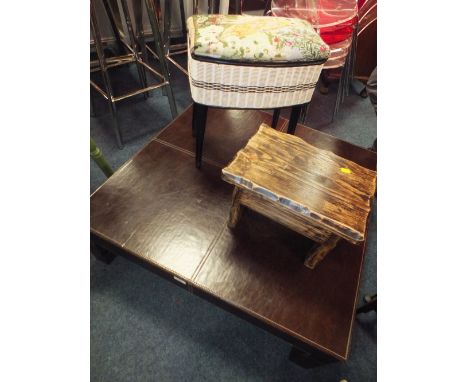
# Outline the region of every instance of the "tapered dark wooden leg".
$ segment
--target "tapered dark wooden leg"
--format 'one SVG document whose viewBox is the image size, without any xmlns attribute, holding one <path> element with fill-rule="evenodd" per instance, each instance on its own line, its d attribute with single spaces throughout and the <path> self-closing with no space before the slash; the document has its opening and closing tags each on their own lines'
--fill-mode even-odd
<svg viewBox="0 0 468 382">
<path fill-rule="evenodd" d="M 281 109 L 282 108 L 278 108 L 274 109 L 272 121 L 272 128 L 276 129 L 279 120 Z"/>
<path fill-rule="evenodd" d="M 196 105 L 194 102 L 193 106 L 192 115 L 192 137 L 195 138 L 196 138 L 196 118 L 195 105 Z"/>
<path fill-rule="evenodd" d="M 297 123 L 298 122 L 303 105 L 296 105 L 292 107 L 287 133 L 290 134 L 294 135 Z"/>
<path fill-rule="evenodd" d="M 106 263 L 104 264 L 109 264 L 114 260 L 116 256 L 110 252 L 103 248 L 98 245 L 92 241 L 90 242 L 91 250 L 91 251 L 95 258 L 100 261 Z"/>
<path fill-rule="evenodd" d="M 329 363 L 334 363 L 339 361 L 331 357 L 324 354 L 319 353 L 318 351 L 313 353 L 309 353 L 297 348 L 293 346 L 289 354 L 289 360 L 302 367 L 308 369 L 310 368 L 322 366 Z"/>
<path fill-rule="evenodd" d="M 208 107 L 194 102 L 194 106 L 193 113 L 194 113 L 193 120 L 194 125 L 195 123 L 196 141 L 196 156 L 195 160 L 197 169 L 201 167 L 203 148 L 204 135 L 207 116 Z"/>
<path fill-rule="evenodd" d="M 366 296 L 366 302 L 356 310 L 356 314 L 365 313 L 370 312 L 368 311 L 373 311 L 377 312 L 377 295 L 372 295 L 374 296 Z"/>
</svg>

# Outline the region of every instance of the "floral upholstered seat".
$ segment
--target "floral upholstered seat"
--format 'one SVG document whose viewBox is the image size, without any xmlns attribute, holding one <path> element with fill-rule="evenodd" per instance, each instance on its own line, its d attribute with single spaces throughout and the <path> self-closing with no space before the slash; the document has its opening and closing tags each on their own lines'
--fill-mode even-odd
<svg viewBox="0 0 468 382">
<path fill-rule="evenodd" d="M 310 24 L 304 20 L 293 18 L 255 16 L 237 15 L 194 15 L 189 18 L 187 23 L 190 37 L 190 52 L 195 57 L 204 57 L 228 61 L 270 63 L 285 62 L 289 63 L 300 62 L 313 62 L 326 61 L 330 53 L 329 47 L 323 41 Z"/>
</svg>

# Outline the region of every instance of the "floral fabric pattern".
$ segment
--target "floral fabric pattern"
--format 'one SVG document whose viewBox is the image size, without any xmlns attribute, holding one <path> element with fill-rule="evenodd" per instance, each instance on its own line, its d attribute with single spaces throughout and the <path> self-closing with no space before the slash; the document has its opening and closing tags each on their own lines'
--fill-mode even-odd
<svg viewBox="0 0 468 382">
<path fill-rule="evenodd" d="M 191 39 L 191 52 L 196 55 L 235 61 L 274 62 L 320 61 L 325 60 L 330 56 L 330 50 L 313 28 L 307 21 L 294 18 L 235 15 L 193 15 L 188 20 L 188 26 Z"/>
</svg>

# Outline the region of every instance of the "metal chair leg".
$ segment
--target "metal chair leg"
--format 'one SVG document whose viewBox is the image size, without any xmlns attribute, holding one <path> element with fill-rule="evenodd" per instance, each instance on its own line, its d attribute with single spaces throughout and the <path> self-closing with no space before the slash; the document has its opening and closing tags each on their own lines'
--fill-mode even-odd
<svg viewBox="0 0 468 382">
<path fill-rule="evenodd" d="M 183 35 L 186 36 L 187 34 L 186 20 L 184 4 L 184 0 L 179 0 L 179 5 L 181 18 L 182 30 Z"/>
<path fill-rule="evenodd" d="M 264 16 L 266 16 L 271 10 L 271 0 L 267 0 L 265 1 Z"/>
<path fill-rule="evenodd" d="M 342 101 L 342 94 L 344 86 L 343 81 L 344 83 L 343 76 L 345 71 L 345 67 L 342 67 L 341 72 L 340 79 L 338 84 L 338 88 L 336 97 L 335 104 L 332 116 L 332 122 L 334 121 L 334 117 L 335 117 L 339 109 L 339 107 Z"/>
<path fill-rule="evenodd" d="M 90 93 L 90 111 L 91 117 L 96 117 L 96 109 L 94 97 Z"/>
<path fill-rule="evenodd" d="M 156 52 L 159 58 L 160 65 L 163 76 L 167 84 L 165 87 L 167 91 L 167 95 L 173 119 L 177 116 L 177 109 L 170 81 L 169 73 L 166 60 L 166 57 L 163 50 L 159 26 L 159 23 L 156 17 L 156 11 L 154 3 L 154 0 L 145 0 L 145 2 L 154 40 Z"/>
<path fill-rule="evenodd" d="M 116 108 L 113 98 L 113 93 L 111 84 L 107 70 L 100 32 L 97 20 L 94 2 L 95 1 L 91 0 L 91 5 L 90 9 L 91 13 L 91 28 L 96 48 L 96 52 L 101 71 L 106 92 L 106 96 L 113 120 L 114 129 L 116 136 L 117 142 L 119 149 L 123 149 L 122 137 L 119 124 L 118 124 Z"/>
<path fill-rule="evenodd" d="M 170 32 L 171 25 L 172 11 L 172 4 L 171 0 L 165 0 L 163 23 L 163 36 L 164 54 L 167 55 L 169 54 L 170 46 L 171 33 Z"/>
<path fill-rule="evenodd" d="M 114 37 L 116 41 L 118 49 L 118 54 L 124 54 L 125 52 L 122 42 L 122 37 L 123 32 L 120 18 L 116 20 L 115 13 L 119 13 L 118 6 L 117 2 L 113 2 L 112 5 L 109 2 L 109 0 L 102 0 L 104 7 L 106 13 L 113 32 Z"/>
<path fill-rule="evenodd" d="M 146 48 L 146 44 L 143 27 L 143 19 L 142 4 L 142 0 L 132 0 L 132 3 L 135 20 L 135 34 L 137 46 L 137 51 L 139 56 L 144 62 L 148 63 L 148 53 Z M 146 72 L 143 68 L 142 73 L 145 86 L 148 86 L 148 82 Z M 145 98 L 151 97 L 151 92 L 145 92 L 144 94 Z"/>
<path fill-rule="evenodd" d="M 135 22 L 136 36 L 140 51 L 141 51 L 141 56 L 144 62 L 148 62 L 148 55 L 144 33 L 143 26 L 143 17 L 142 0 L 133 0 L 133 7 L 135 18 Z"/>
<path fill-rule="evenodd" d="M 163 44 L 163 49 L 165 57 L 168 57 L 170 52 L 170 46 L 171 36 L 170 31 L 172 15 L 172 7 L 171 0 L 164 0 L 164 7 L 163 20 L 162 18 L 163 24 L 163 36 L 162 40 Z M 161 89 L 162 95 L 167 96 L 167 89 L 163 88 Z M 168 64 L 168 70 L 170 76 L 169 66 Z"/>
<path fill-rule="evenodd" d="M 199 1 L 197 0 L 193 0 L 192 3 L 192 13 L 194 14 L 198 14 L 199 10 Z"/>
<path fill-rule="evenodd" d="M 358 26 L 354 24 L 352 38 L 352 42 L 350 56 L 349 72 L 348 77 L 348 83 L 346 89 L 346 95 L 349 95 L 349 91 L 350 85 L 352 82 L 354 78 L 354 69 L 356 60 L 357 44 L 357 38 Z"/>
<path fill-rule="evenodd" d="M 127 1 L 121 0 L 122 10 L 127 27 L 130 41 L 130 45 L 133 51 L 133 53 L 140 83 L 142 88 L 147 88 L 147 83 L 146 74 L 143 68 L 139 62 L 141 61 L 134 31 L 133 30 L 132 23 L 129 12 Z M 144 93 L 145 98 L 148 98 L 148 92 Z"/>
</svg>

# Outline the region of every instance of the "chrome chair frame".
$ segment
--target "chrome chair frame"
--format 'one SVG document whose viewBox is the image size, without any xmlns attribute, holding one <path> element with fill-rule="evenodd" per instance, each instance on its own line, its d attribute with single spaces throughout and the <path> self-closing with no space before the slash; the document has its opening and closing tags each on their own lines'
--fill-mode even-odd
<svg viewBox="0 0 468 382">
<path fill-rule="evenodd" d="M 187 53 L 187 43 L 171 44 L 170 39 L 171 39 L 170 32 L 172 13 L 171 4 L 171 0 L 164 0 L 164 4 L 163 29 L 162 33 L 163 35 L 163 42 L 165 57 L 167 61 L 173 65 L 188 77 L 188 71 L 172 58 L 174 56 Z M 182 32 L 185 37 L 187 33 L 186 18 L 184 4 L 184 0 L 179 0 L 179 4 L 181 19 Z M 220 0 L 208 0 L 208 14 L 218 13 L 220 8 Z M 159 61 L 159 57 L 149 45 L 145 43 L 139 43 L 143 50 L 141 54 L 146 55 L 146 51 L 150 52 L 153 57 Z M 192 4 L 193 14 L 199 14 L 199 0 L 192 0 Z M 235 10 L 236 14 L 240 14 L 241 6 L 241 0 L 235 0 Z M 159 0 L 156 0 L 158 9 L 161 9 Z M 138 25 L 141 25 L 141 21 L 138 21 Z"/>
<path fill-rule="evenodd" d="M 170 81 L 169 73 L 165 60 L 159 60 L 161 73 L 149 65 L 147 60 L 142 58 L 142 54 L 138 48 L 137 41 L 132 25 L 126 0 L 121 0 L 122 12 L 126 23 L 130 45 L 123 40 L 125 35 L 119 16 L 117 19 L 118 9 L 117 0 L 103 0 L 104 7 L 120 50 L 127 50 L 126 54 L 108 58 L 104 55 L 104 47 L 97 17 L 95 0 L 90 0 L 91 26 L 96 52 L 98 59 L 91 62 L 91 72 L 101 72 L 104 85 L 104 89 L 90 79 L 91 86 L 102 96 L 107 100 L 112 115 L 115 134 L 119 149 L 123 148 L 122 135 L 117 117 L 116 102 L 120 101 L 142 93 L 147 99 L 149 91 L 161 88 L 165 89 L 173 119 L 177 116 L 177 109 Z M 113 90 L 108 71 L 109 69 L 130 63 L 136 63 L 141 88 L 122 95 L 116 96 Z M 157 53 L 164 58 L 164 52 L 162 48 L 162 41 L 159 29 L 159 24 L 154 12 L 155 8 L 153 0 L 145 0 Z M 160 82 L 154 85 L 147 85 L 146 70 L 155 76 Z M 139 33 L 139 39 L 141 39 L 141 33 Z M 138 30 L 142 31 L 140 25 Z M 141 5 L 139 10 L 141 14 Z"/>
</svg>

